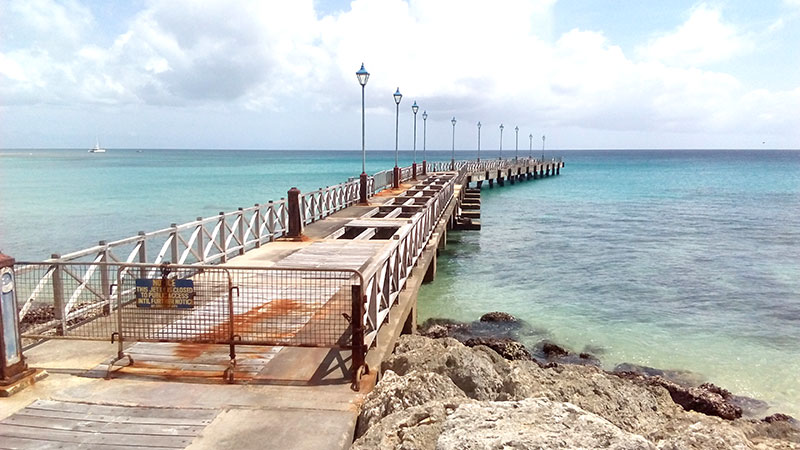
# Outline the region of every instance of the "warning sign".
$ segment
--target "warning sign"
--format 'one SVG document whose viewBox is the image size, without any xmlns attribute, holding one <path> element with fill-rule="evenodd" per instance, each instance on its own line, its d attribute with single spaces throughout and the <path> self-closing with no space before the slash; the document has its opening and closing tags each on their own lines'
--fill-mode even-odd
<svg viewBox="0 0 800 450">
<path fill-rule="evenodd" d="M 136 306 L 143 308 L 173 308 L 186 309 L 194 307 L 194 298 L 195 294 L 193 281 L 186 279 L 171 279 L 159 278 L 157 279 L 136 279 L 135 284 L 136 288 L 135 292 Z"/>
</svg>

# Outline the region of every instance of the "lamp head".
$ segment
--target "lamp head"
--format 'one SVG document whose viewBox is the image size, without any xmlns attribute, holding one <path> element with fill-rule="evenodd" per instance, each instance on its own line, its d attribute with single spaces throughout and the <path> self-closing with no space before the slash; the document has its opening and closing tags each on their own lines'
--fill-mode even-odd
<svg viewBox="0 0 800 450">
<path fill-rule="evenodd" d="M 451 120 L 452 126 L 453 124 L 454 128 L 457 122 L 455 117 L 454 116 Z"/>
<path fill-rule="evenodd" d="M 395 101 L 398 106 L 402 98 L 402 95 L 399 90 L 399 86 L 396 91 L 393 95 Z"/>
<path fill-rule="evenodd" d="M 365 69 L 363 62 L 360 69 L 360 70 L 356 72 L 357 77 L 359 82 L 362 87 L 366 85 L 370 75 Z"/>
<path fill-rule="evenodd" d="M 515 132 L 518 132 L 519 131 L 519 127 L 517 126 L 515 126 Z"/>
<path fill-rule="evenodd" d="M 504 125 L 502 124 L 501 125 L 500 123 L 499 128 L 501 131 L 504 129 Z"/>
<path fill-rule="evenodd" d="M 477 128 L 480 129 L 482 125 L 481 124 L 480 120 L 477 124 Z"/>
<path fill-rule="evenodd" d="M 415 100 L 411 108 L 413 113 L 416 115 L 418 111 L 419 108 L 416 102 Z"/>
<path fill-rule="evenodd" d="M 429 117 L 428 116 L 427 111 L 424 111 L 422 115 L 424 121 L 425 120 Z"/>
</svg>

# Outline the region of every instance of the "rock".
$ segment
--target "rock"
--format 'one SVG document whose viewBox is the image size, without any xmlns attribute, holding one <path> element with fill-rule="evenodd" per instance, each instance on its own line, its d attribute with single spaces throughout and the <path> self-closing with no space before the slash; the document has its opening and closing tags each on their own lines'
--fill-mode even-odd
<svg viewBox="0 0 800 450">
<path fill-rule="evenodd" d="M 446 419 L 436 445 L 436 450 L 489 449 L 511 448 L 524 449 L 571 449 L 575 448 L 596 449 L 657 449 L 654 445 L 641 436 L 623 431 L 604 419 L 569 403 L 557 402 L 544 398 L 531 398 L 513 402 L 484 402 L 459 405 Z"/>
<path fill-rule="evenodd" d="M 432 338 L 437 338 L 463 336 L 469 336 L 469 324 L 448 319 L 431 318 L 426 320 L 423 324 L 419 326 L 417 331 L 420 335 Z"/>
<path fill-rule="evenodd" d="M 791 416 L 781 413 L 776 413 L 771 415 L 764 418 L 763 421 L 767 423 L 785 422 L 796 423 L 799 422 Z"/>
<path fill-rule="evenodd" d="M 413 371 L 404 376 L 398 376 L 395 372 L 388 370 L 372 392 L 367 395 L 362 406 L 356 429 L 356 437 L 360 437 L 374 424 L 391 413 L 413 406 L 421 405 L 434 400 L 459 399 L 457 398 L 467 399 L 466 395 L 447 377 L 438 373 Z"/>
<path fill-rule="evenodd" d="M 479 322 L 495 322 L 514 323 L 518 322 L 517 318 L 510 314 L 503 312 L 491 312 L 487 313 L 480 317 Z"/>
<path fill-rule="evenodd" d="M 399 449 L 410 450 L 434 450 L 448 413 L 454 411 L 458 404 L 448 404 L 443 402 L 433 401 L 423 405 L 415 406 L 395 412 L 384 418 L 369 428 L 367 432 L 357 439 L 349 449 L 353 450 Z"/>
<path fill-rule="evenodd" d="M 705 382 L 704 376 L 690 371 L 682 370 L 665 370 L 644 366 L 627 363 L 621 363 L 614 367 L 613 372 L 630 372 L 645 376 L 658 376 L 673 382 L 684 387 L 695 387 Z"/>
<path fill-rule="evenodd" d="M 547 341 L 541 342 L 541 350 L 546 358 L 551 359 L 569 355 L 571 353 L 562 347 L 554 343 Z"/>
<path fill-rule="evenodd" d="M 474 347 L 479 345 L 483 345 L 490 348 L 507 360 L 531 360 L 532 358 L 530 353 L 525 346 L 521 343 L 507 338 L 503 339 L 493 338 L 482 338 L 481 337 L 468 339 L 464 344 L 469 347 Z"/>
<path fill-rule="evenodd" d="M 400 375 L 404 375 L 414 370 L 433 372 L 448 376 L 468 397 L 479 400 L 490 400 L 494 399 L 502 386 L 502 378 L 494 366 L 498 363 L 483 352 L 474 351 L 452 338 L 432 339 L 413 335 L 400 337 L 394 353 L 382 363 L 382 371 L 391 370 Z"/>
<path fill-rule="evenodd" d="M 674 402 L 688 411 L 695 411 L 708 415 L 720 417 L 727 420 L 733 420 L 742 416 L 742 409 L 730 401 L 731 393 L 710 383 L 695 387 L 687 388 L 659 376 L 643 376 L 639 374 L 630 372 L 615 372 L 615 374 L 624 378 L 641 381 L 648 384 L 665 388 Z"/>
</svg>

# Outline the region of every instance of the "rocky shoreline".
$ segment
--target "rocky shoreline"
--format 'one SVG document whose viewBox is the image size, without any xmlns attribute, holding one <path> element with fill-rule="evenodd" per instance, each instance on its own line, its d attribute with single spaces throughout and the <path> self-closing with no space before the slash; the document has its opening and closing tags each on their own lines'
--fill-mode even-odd
<svg viewBox="0 0 800 450">
<path fill-rule="evenodd" d="M 766 403 L 735 396 L 689 372 L 661 370 L 630 365 L 619 365 L 612 373 L 601 370 L 599 358 L 587 352 L 575 354 L 551 342 L 540 342 L 531 351 L 518 340 L 530 326 L 504 313 L 489 313 L 471 324 L 442 320 L 428 321 L 420 327 L 420 335 L 401 336 L 393 355 L 381 364 L 382 379 L 366 399 L 359 416 L 353 449 L 463 449 L 508 448 L 531 449 L 566 448 L 657 449 L 800 449 L 800 423 L 789 416 L 776 414 L 763 419 L 742 418 L 743 411 L 766 410 Z"/>
</svg>

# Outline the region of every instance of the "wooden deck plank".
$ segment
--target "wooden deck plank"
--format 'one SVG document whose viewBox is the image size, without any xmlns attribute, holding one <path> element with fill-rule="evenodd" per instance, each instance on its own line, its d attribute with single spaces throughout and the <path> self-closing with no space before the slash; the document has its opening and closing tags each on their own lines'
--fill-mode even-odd
<svg viewBox="0 0 800 450">
<path fill-rule="evenodd" d="M 133 417 L 123 417 L 119 416 L 91 414 L 76 412 L 41 409 L 26 408 L 18 412 L 13 415 L 27 415 L 41 417 L 63 418 L 67 419 L 84 420 L 90 420 L 108 422 L 144 424 L 155 424 L 185 426 L 197 426 L 202 427 L 211 422 L 207 420 L 188 418 L 173 418 Z"/>
<path fill-rule="evenodd" d="M 57 411 L 66 411 L 90 413 L 90 414 L 111 415 L 131 417 L 180 418 L 196 418 L 210 422 L 219 413 L 215 410 L 202 409 L 170 408 L 142 407 L 101 405 L 72 402 L 65 402 L 50 400 L 38 400 L 26 408 L 47 409 Z"/>
<path fill-rule="evenodd" d="M 35 439 L 45 439 L 71 445 L 67 448 L 73 448 L 80 444 L 108 444 L 120 446 L 125 446 L 129 448 L 148 447 L 183 448 L 190 444 L 195 437 L 138 435 L 128 434 L 70 431 L 37 428 L 8 424 L 0 421 L 0 437 L 9 437 Z"/>
<path fill-rule="evenodd" d="M 55 430 L 85 432 L 95 432 L 125 434 L 140 434 L 156 436 L 182 436 L 194 437 L 202 431 L 205 425 L 197 426 L 152 423 L 118 422 L 113 418 L 105 417 L 113 420 L 91 420 L 92 415 L 85 419 L 33 415 L 26 414 L 15 414 L 2 421 L 3 424 L 14 425 L 24 427 L 38 428 L 44 430 Z"/>
</svg>

